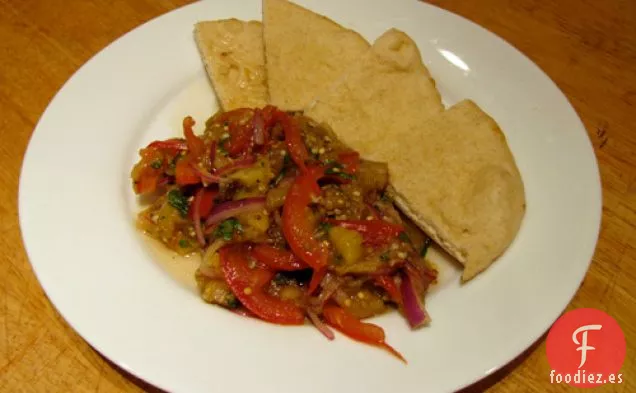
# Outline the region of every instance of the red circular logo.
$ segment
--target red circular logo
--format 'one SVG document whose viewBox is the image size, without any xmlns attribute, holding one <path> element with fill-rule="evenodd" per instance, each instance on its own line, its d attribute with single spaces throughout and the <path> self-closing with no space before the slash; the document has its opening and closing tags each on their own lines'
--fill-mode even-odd
<svg viewBox="0 0 636 393">
<path fill-rule="evenodd" d="M 607 383 L 622 383 L 622 376 L 619 372 L 624 360 L 626 352 L 626 344 L 623 332 L 618 324 L 611 316 L 600 310 L 589 308 L 583 308 L 568 312 L 559 318 L 551 328 L 546 341 L 546 350 L 549 364 L 552 368 L 550 378 L 552 383 L 565 383 L 577 387 L 592 387 Z"/>
</svg>

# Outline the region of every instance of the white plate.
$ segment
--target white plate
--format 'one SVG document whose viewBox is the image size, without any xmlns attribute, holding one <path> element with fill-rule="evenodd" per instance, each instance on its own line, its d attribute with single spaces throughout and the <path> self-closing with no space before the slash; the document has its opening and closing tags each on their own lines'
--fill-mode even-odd
<svg viewBox="0 0 636 393">
<path fill-rule="evenodd" d="M 224 18 L 261 19 L 259 0 L 199 2 L 164 15 L 120 38 L 83 66 L 55 97 L 38 124 L 25 157 L 19 192 L 20 221 L 27 253 L 43 288 L 63 316 L 92 346 L 126 370 L 166 390 L 178 392 L 243 391 L 275 392 L 286 391 L 442 392 L 458 389 L 483 377 L 507 363 L 541 336 L 570 301 L 584 276 L 593 253 L 600 223 L 601 195 L 598 170 L 589 139 L 574 110 L 553 82 L 525 57 L 498 37 L 455 15 L 415 1 L 301 0 L 302 4 L 356 30 L 372 41 L 390 26 L 402 29 L 414 38 L 448 105 L 466 97 L 474 100 L 498 121 L 507 137 L 523 177 L 527 194 L 527 213 L 519 235 L 507 253 L 484 274 L 461 288 L 454 269 L 445 269 L 443 282 L 427 301 L 433 325 L 413 333 L 396 313 L 375 319 L 386 329 L 388 341 L 410 361 L 407 367 L 382 351 L 340 337 L 329 343 L 311 327 L 281 327 L 235 316 L 225 310 L 204 304 L 189 287 L 178 284 L 150 255 L 132 225 L 136 207 L 128 175 L 139 148 L 154 139 L 177 135 L 182 117 L 191 114 L 201 123 L 217 108 L 192 37 L 192 25 L 199 20 Z"/>
</svg>

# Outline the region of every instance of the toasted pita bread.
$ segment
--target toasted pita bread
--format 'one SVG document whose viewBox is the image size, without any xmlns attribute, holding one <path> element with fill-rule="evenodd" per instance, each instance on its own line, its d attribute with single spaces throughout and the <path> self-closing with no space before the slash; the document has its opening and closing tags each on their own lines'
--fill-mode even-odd
<svg viewBox="0 0 636 393">
<path fill-rule="evenodd" d="M 346 70 L 356 64 L 369 47 L 369 43 L 356 32 L 344 28 L 330 19 L 285 0 L 263 0 L 263 15 L 264 37 L 268 86 L 270 95 L 271 104 L 285 110 L 301 110 L 327 85 L 331 83 Z"/>
<path fill-rule="evenodd" d="M 433 117 L 423 124 L 409 129 L 401 129 L 393 133 L 388 143 L 384 140 L 380 149 L 370 156 L 389 161 L 391 180 L 390 193 L 397 205 L 442 247 L 464 265 L 462 280 L 468 281 L 487 268 L 505 251 L 515 238 L 525 213 L 525 195 L 523 182 L 504 135 L 494 120 L 470 100 L 464 100 L 443 113 Z"/>
<path fill-rule="evenodd" d="M 207 72 L 216 92 L 223 110 L 230 110 L 241 107 L 262 107 L 268 103 L 268 97 L 264 59 L 262 24 L 256 21 L 245 22 L 235 19 L 200 22 L 195 25 L 195 39 Z"/>
<path fill-rule="evenodd" d="M 319 122 L 325 123 L 332 127 L 342 141 L 355 148 L 360 140 L 385 136 L 393 130 L 420 123 L 435 114 L 441 113 L 444 109 L 439 92 L 435 87 L 435 83 L 423 63 L 417 46 L 406 34 L 395 29 L 390 29 L 375 41 L 370 51 L 360 58 L 355 66 L 348 70 L 345 77 L 336 82 L 322 96 L 318 96 L 304 112 L 310 117 Z"/>
<path fill-rule="evenodd" d="M 357 68 L 350 71 L 344 80 L 336 84 L 328 94 L 318 98 L 305 113 L 317 121 L 329 124 L 341 139 L 368 159 L 388 163 L 390 172 L 389 193 L 401 210 L 450 254 L 464 265 L 463 281 L 470 280 L 493 263 L 507 248 L 515 237 L 525 212 L 525 198 L 522 180 L 504 136 L 497 124 L 472 101 L 466 100 L 445 111 L 432 81 L 421 61 L 416 45 L 403 33 L 392 29 L 375 42 L 371 53 L 364 57 Z"/>
<path fill-rule="evenodd" d="M 408 127 L 387 129 L 383 135 L 378 132 L 366 132 L 367 138 L 357 138 L 354 146 L 365 158 L 389 163 L 390 183 L 388 191 L 397 206 L 437 243 L 464 266 L 462 281 L 468 281 L 491 265 L 508 247 L 516 236 L 525 212 L 525 199 L 523 182 L 503 134 L 495 122 L 472 101 L 465 100 L 420 124 L 413 124 Z"/>
</svg>

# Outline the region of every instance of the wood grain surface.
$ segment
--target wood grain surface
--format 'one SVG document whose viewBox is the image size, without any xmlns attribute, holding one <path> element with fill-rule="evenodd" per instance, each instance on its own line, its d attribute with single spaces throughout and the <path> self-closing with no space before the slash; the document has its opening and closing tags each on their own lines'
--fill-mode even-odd
<svg viewBox="0 0 636 393">
<path fill-rule="evenodd" d="M 82 64 L 116 38 L 146 21 L 189 2 L 183 0 L 0 0 L 0 251 L 0 392 L 130 392 L 158 391 L 116 368 L 87 345 L 57 313 L 45 296 L 28 262 L 21 240 L 17 214 L 17 189 L 21 163 L 31 132 L 50 100 L 63 84 Z M 631 392 L 636 391 L 636 219 L 636 0 L 479 0 L 432 0 L 434 4 L 463 16 L 496 33 L 518 48 L 541 67 L 565 93 L 583 120 L 599 161 L 603 185 L 603 219 L 599 241 L 590 270 L 569 308 L 592 307 L 604 310 L 617 319 L 625 333 L 628 349 L 622 372 L 624 381 L 622 385 L 607 385 L 595 391 Z M 543 339 L 512 363 L 490 377 L 469 388 L 465 392 L 562 392 L 579 390 L 549 383 L 549 369 Z"/>
</svg>

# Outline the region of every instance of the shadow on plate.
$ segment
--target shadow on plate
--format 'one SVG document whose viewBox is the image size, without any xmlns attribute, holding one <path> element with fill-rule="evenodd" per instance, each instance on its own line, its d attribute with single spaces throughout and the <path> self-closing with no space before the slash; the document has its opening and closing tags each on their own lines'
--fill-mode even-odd
<svg viewBox="0 0 636 393">
<path fill-rule="evenodd" d="M 480 393 L 486 391 L 498 383 L 517 368 L 521 364 L 535 351 L 546 338 L 547 333 L 542 336 L 525 351 L 503 367 L 489 376 L 455 393 Z M 168 393 L 123 370 L 102 356 L 102 357 L 111 367 L 117 371 L 129 381 L 145 392 L 152 393 Z"/>
<path fill-rule="evenodd" d="M 127 372 L 96 351 L 95 351 L 110 367 L 116 371 L 127 380 L 136 386 L 144 392 L 151 393 L 170 393 L 158 388 L 143 380 Z"/>
<path fill-rule="evenodd" d="M 457 393 L 480 393 L 486 391 L 501 381 L 511 373 L 529 357 L 541 344 L 545 339 L 548 333 L 546 332 L 526 350 L 510 362 L 492 374 L 465 388 L 456 392 Z"/>
</svg>

